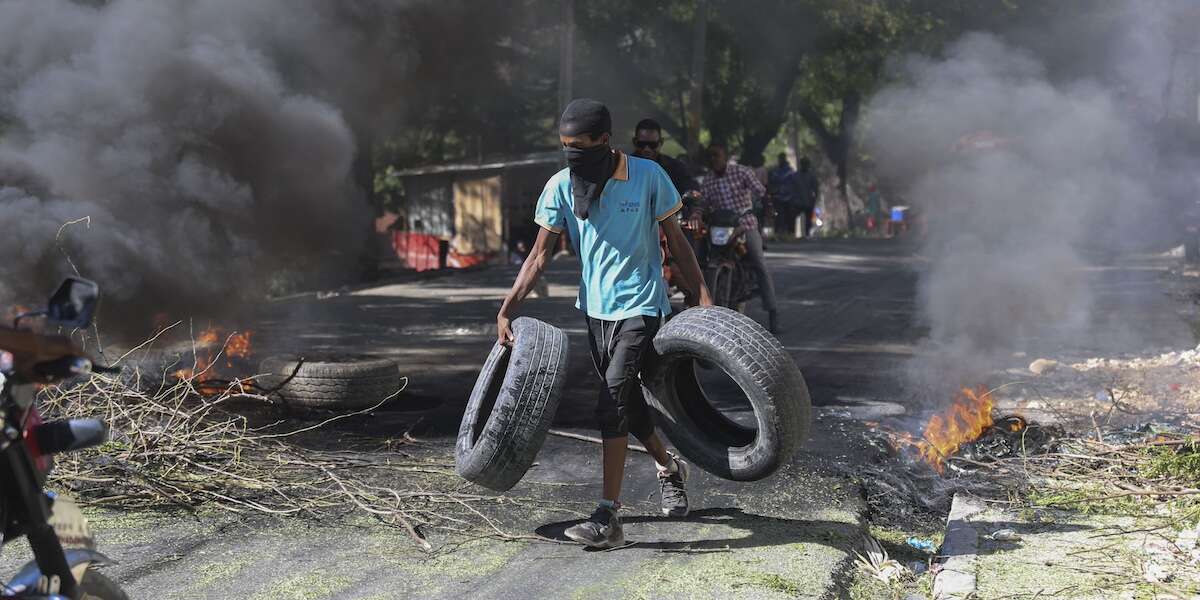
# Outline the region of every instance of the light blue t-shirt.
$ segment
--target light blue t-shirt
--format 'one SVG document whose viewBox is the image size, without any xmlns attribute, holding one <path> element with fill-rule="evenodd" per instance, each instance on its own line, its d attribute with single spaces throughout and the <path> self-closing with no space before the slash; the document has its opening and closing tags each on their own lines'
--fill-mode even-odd
<svg viewBox="0 0 1200 600">
<path fill-rule="evenodd" d="M 657 316 L 670 314 L 667 286 L 662 275 L 662 253 L 659 243 L 659 222 L 673 215 L 682 208 L 680 195 L 665 172 L 657 163 L 618 152 L 618 166 L 597 201 L 590 204 L 588 220 L 577 219 L 573 211 L 574 200 L 568 168 L 558 172 L 547 183 L 535 209 L 535 222 L 541 226 L 557 233 L 568 232 L 582 265 L 582 278 L 576 306 L 592 318 L 613 321 L 639 316 Z"/>
</svg>

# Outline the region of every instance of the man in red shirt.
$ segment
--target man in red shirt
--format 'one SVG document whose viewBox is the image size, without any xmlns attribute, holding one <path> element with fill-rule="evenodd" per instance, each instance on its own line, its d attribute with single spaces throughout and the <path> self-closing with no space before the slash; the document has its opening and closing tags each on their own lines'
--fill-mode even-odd
<svg viewBox="0 0 1200 600">
<path fill-rule="evenodd" d="M 764 307 L 769 316 L 769 330 L 773 333 L 779 333 L 778 316 L 773 281 L 764 263 L 763 242 L 753 210 L 753 197 L 764 195 L 767 190 L 753 170 L 745 166 L 729 162 L 726 148 L 720 144 L 711 144 L 708 149 L 709 166 L 713 171 L 702 181 L 701 190 L 705 203 L 712 207 L 731 210 L 740 216 L 739 223 L 743 227 L 747 246 L 746 265 L 756 273 Z M 699 218 L 698 213 L 694 213 L 692 218 Z"/>
</svg>

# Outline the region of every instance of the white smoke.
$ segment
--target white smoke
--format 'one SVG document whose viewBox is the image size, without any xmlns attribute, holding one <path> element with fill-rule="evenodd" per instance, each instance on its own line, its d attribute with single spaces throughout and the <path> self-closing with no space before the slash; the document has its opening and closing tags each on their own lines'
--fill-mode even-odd
<svg viewBox="0 0 1200 600">
<path fill-rule="evenodd" d="M 905 193 L 928 222 L 920 253 L 928 262 L 919 277 L 920 318 L 928 327 L 931 358 L 915 366 L 919 386 L 975 384 L 1000 356 L 1052 341 L 1074 340 L 1087 333 L 1093 302 L 1084 267 L 1126 251 L 1168 248 L 1176 230 L 1179 192 L 1196 182 L 1164 167 L 1182 159 L 1162 154 L 1160 117 L 1129 90 L 1160 90 L 1170 61 L 1164 44 L 1127 44 L 1131 40 L 1150 40 L 1167 19 L 1125 6 L 1128 38 L 1111 39 L 1111 46 L 1094 49 L 1097 62 L 1087 69 L 1102 76 L 1052 76 L 1035 51 L 1014 47 L 993 34 L 967 34 L 938 58 L 912 57 L 899 66 L 898 82 L 875 96 L 869 107 L 868 146 L 888 178 L 906 182 Z"/>
</svg>

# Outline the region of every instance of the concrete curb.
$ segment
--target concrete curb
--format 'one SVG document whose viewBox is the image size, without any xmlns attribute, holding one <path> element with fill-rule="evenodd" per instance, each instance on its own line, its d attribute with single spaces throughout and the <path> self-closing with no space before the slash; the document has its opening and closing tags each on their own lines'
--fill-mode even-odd
<svg viewBox="0 0 1200 600">
<path fill-rule="evenodd" d="M 985 509 L 984 504 L 977 499 L 963 494 L 955 494 L 947 521 L 947 526 L 943 544 L 939 556 L 946 558 L 934 581 L 933 594 L 934 600 L 964 600 L 974 597 L 976 590 L 976 555 L 978 547 L 978 535 L 967 519 Z"/>
</svg>

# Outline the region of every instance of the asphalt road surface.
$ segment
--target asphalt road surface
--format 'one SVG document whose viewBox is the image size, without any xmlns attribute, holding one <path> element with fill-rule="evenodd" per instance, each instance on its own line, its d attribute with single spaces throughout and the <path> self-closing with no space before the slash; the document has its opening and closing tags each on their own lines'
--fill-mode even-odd
<svg viewBox="0 0 1200 600">
<path fill-rule="evenodd" d="M 871 400 L 906 401 L 898 382 L 924 336 L 916 311 L 917 272 L 922 260 L 905 244 L 881 239 L 772 244 L 766 255 L 776 278 L 784 331 L 779 337 L 805 373 L 815 405 L 812 438 L 785 469 L 761 483 L 732 483 L 697 472 L 691 485 L 694 516 L 672 520 L 657 517 L 657 486 L 649 458 L 631 453 L 625 488 L 626 536 L 636 544 L 613 552 L 590 552 L 574 545 L 488 539 L 458 540 L 431 556 L 420 553 L 403 533 L 361 520 L 343 523 L 241 518 L 227 515 L 126 514 L 92 511 L 102 548 L 122 562 L 109 572 L 136 597 L 387 598 L 685 598 L 690 597 L 843 598 L 853 553 L 865 526 L 863 500 L 850 474 L 866 450 L 855 426 L 838 409 Z M 410 382 L 396 410 L 345 424 L 329 433 L 331 444 L 344 435 L 389 438 L 412 426 L 412 410 L 425 410 L 416 433 L 429 455 L 451 456 L 458 420 L 478 369 L 494 340 L 494 314 L 516 271 L 507 267 L 429 277 L 414 277 L 330 296 L 303 296 L 271 304 L 255 322 L 259 351 L 325 351 L 395 357 Z M 506 531 L 558 537 L 564 527 L 587 513 L 599 492 L 599 446 L 551 436 L 527 477 L 508 494 L 516 500 L 493 516 Z M 1162 346 L 1189 347 L 1195 343 L 1158 287 L 1159 263 L 1093 272 L 1099 295 L 1098 331 L 1133 326 Z M 522 311 L 563 328 L 571 335 L 571 375 L 555 426 L 593 435 L 591 411 L 598 388 L 587 351 L 583 319 L 573 307 L 579 267 L 569 257 L 552 264 L 549 297 L 529 300 Z M 765 322 L 761 308 L 752 303 L 750 315 Z"/>
</svg>

